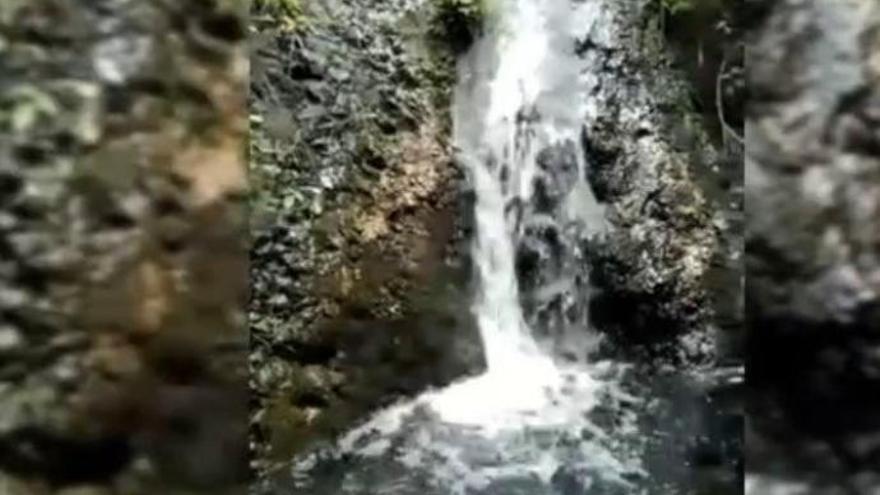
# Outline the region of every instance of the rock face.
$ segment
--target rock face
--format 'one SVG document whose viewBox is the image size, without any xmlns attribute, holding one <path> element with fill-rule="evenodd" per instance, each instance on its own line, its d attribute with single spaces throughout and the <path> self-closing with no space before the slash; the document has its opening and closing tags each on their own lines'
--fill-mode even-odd
<svg viewBox="0 0 880 495">
<path fill-rule="evenodd" d="M 257 469 L 261 472 L 290 461 L 294 454 L 351 425 L 352 421 L 394 398 L 446 383 L 478 366 L 482 357 L 469 312 L 468 269 L 463 256 L 466 221 L 460 192 L 461 173 L 451 158 L 448 111 L 455 66 L 450 54 L 431 35 L 434 3 L 330 1 L 304 4 L 301 20 L 295 29 L 258 32 L 252 76 L 251 159 L 253 238 L 251 269 L 252 388 L 257 402 L 252 426 Z"/>
<path fill-rule="evenodd" d="M 566 142 L 538 153 L 533 199 L 528 205 L 515 205 L 521 234 L 516 261 L 523 309 L 533 328 L 546 332 L 552 341 L 572 340 L 571 330 L 584 335 L 589 322 L 606 336 L 612 353 L 662 358 L 666 362 L 703 364 L 741 357 L 717 345 L 713 329 L 734 340 L 742 335 L 741 256 L 740 230 L 742 222 L 742 165 L 735 155 L 712 141 L 706 129 L 711 125 L 691 101 L 695 82 L 688 79 L 675 60 L 660 25 L 660 12 L 652 2 L 612 2 L 590 1 L 592 17 L 576 41 L 577 64 L 586 86 L 584 94 L 586 109 L 580 143 Z M 591 343 L 580 340 L 573 349 L 556 349 L 565 353 L 580 354 Z M 586 161 L 586 187 L 581 189 L 579 152 Z M 589 218 L 573 218 L 570 212 L 585 212 Z M 522 119 L 541 118 L 525 113 Z M 566 331 L 566 339 L 554 338 Z"/>
<path fill-rule="evenodd" d="M 584 125 L 583 142 L 589 164 L 588 180 L 598 201 L 606 207 L 607 232 L 586 242 L 594 292 L 591 308 L 592 323 L 626 346 L 647 343 L 678 360 L 707 359 L 715 351 L 708 347 L 712 297 L 731 297 L 727 294 L 706 292 L 713 261 L 718 257 L 730 220 L 737 212 L 718 195 L 708 196 L 703 183 L 715 179 L 722 160 L 706 134 L 689 98 L 687 81 L 673 67 L 656 20 L 658 15 L 649 2 L 604 2 L 597 10 L 594 24 L 578 42 L 578 53 L 591 67 L 589 83 L 590 108 Z M 698 336 L 696 343 L 679 338 L 687 335 Z"/>
<path fill-rule="evenodd" d="M 553 342 L 555 353 L 576 357 L 589 350 L 591 335 L 584 331 L 588 326 L 589 267 L 581 241 L 588 235 L 589 224 L 601 223 L 601 218 L 575 218 L 583 215 L 580 211 L 592 211 L 593 216 L 601 217 L 601 209 L 594 204 L 586 205 L 591 196 L 584 179 L 578 171 L 583 161 L 576 155 L 582 151 L 571 141 L 566 141 L 540 151 L 536 156 L 537 168 L 533 185 L 533 199 L 519 209 L 518 221 L 521 225 L 522 233 L 516 249 L 516 264 L 522 308 L 530 327 L 540 333 L 538 341 Z"/>
<path fill-rule="evenodd" d="M 217 489 L 246 480 L 246 397 L 243 392 L 245 330 L 241 310 L 246 292 L 245 226 L 241 200 L 246 190 L 243 154 L 246 59 L 242 11 L 208 2 L 41 1 L 4 3 L 0 8 L 0 362 L 0 492 L 11 495 L 61 493 L 157 493 L 183 486 Z"/>
<path fill-rule="evenodd" d="M 778 466 L 762 474 L 803 477 L 810 493 L 869 493 L 868 486 L 876 487 L 877 477 L 866 472 L 876 465 L 880 449 L 870 439 L 878 430 L 880 350 L 880 236 L 880 65 L 878 61 L 880 10 L 875 2 L 774 1 L 752 6 L 754 17 L 749 48 L 748 79 L 751 97 L 747 110 L 747 296 L 749 323 L 750 381 L 757 385 L 752 407 L 774 413 L 755 416 L 751 459 L 761 457 Z M 781 453 L 792 447 L 803 454 L 795 458 Z"/>
</svg>

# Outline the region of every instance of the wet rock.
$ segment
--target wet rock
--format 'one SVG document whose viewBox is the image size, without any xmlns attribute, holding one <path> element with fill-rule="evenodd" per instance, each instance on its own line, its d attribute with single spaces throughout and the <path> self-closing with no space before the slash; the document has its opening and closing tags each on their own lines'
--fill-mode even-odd
<svg viewBox="0 0 880 495">
<path fill-rule="evenodd" d="M 583 492 L 585 488 L 581 482 L 577 473 L 572 472 L 563 468 L 559 468 L 551 477 L 551 483 L 555 490 L 562 494 L 573 494 Z"/>
<path fill-rule="evenodd" d="M 23 337 L 18 330 L 10 326 L 0 327 L 0 355 L 8 355 L 21 350 L 25 344 Z"/>
<path fill-rule="evenodd" d="M 463 175 L 452 160 L 448 142 L 452 63 L 448 53 L 428 44 L 428 26 L 414 20 L 428 17 L 434 7 L 396 1 L 379 5 L 358 1 L 304 5 L 304 19 L 336 19 L 331 22 L 316 21 L 309 29 L 262 33 L 252 79 L 251 155 L 253 204 L 264 219 L 253 230 L 250 318 L 255 345 L 251 358 L 258 404 L 253 420 L 257 468 L 261 476 L 276 464 L 282 466 L 313 443 L 337 433 L 374 407 L 433 385 L 441 385 L 478 367 L 482 357 L 471 346 L 476 334 L 467 311 L 467 271 L 462 259 L 464 234 L 458 195 Z"/>
<path fill-rule="evenodd" d="M 750 380 L 758 392 L 751 402 L 776 412 L 756 422 L 756 437 L 773 446 L 826 444 L 825 452 L 808 449 L 795 458 L 776 450 L 774 469 L 753 465 L 756 476 L 802 478 L 809 493 L 830 493 L 829 484 L 860 492 L 859 472 L 877 463 L 870 437 L 880 427 L 876 413 L 880 405 L 873 391 L 877 386 L 876 329 L 880 323 L 880 285 L 877 247 L 880 213 L 880 155 L 875 144 L 879 125 L 874 115 L 878 98 L 876 52 L 880 11 L 875 3 L 855 1 L 845 7 L 819 2 L 774 1 L 755 13 L 749 48 L 748 81 L 751 97 L 747 109 L 746 197 L 750 208 L 746 221 L 746 292 L 749 321 Z M 787 355 L 785 365 L 778 358 Z"/>
<path fill-rule="evenodd" d="M 579 165 L 577 155 L 578 151 L 574 143 L 570 141 L 566 142 L 556 147 L 552 147 L 541 151 L 536 158 L 538 166 L 543 173 L 536 178 L 534 183 L 536 208 L 539 213 L 552 213 L 562 200 L 572 189 L 577 182 Z"/>
<path fill-rule="evenodd" d="M 548 345 L 556 348 L 558 354 L 581 358 L 586 351 L 580 343 L 587 327 L 588 267 L 582 243 L 598 226 L 583 218 L 584 212 L 593 210 L 595 205 L 588 204 L 589 190 L 579 187 L 582 158 L 575 142 L 567 140 L 538 151 L 536 157 L 537 167 L 533 181 L 533 194 L 530 201 L 513 200 L 507 207 L 507 214 L 513 221 L 519 235 L 515 247 L 515 265 L 524 315 L 531 327 L 540 331 L 539 337 Z"/>
<path fill-rule="evenodd" d="M 606 207 L 606 218 L 610 225 L 606 235 L 582 242 L 591 268 L 590 279 L 596 290 L 591 303 L 593 324 L 627 345 L 656 344 L 676 354 L 675 336 L 694 331 L 707 335 L 711 313 L 704 284 L 719 243 L 712 224 L 713 208 L 697 180 L 718 158 L 706 134 L 697 125 L 692 131 L 695 140 L 687 152 L 676 149 L 673 135 L 664 122 L 672 115 L 689 118 L 688 88 L 662 50 L 653 50 L 648 40 L 660 34 L 636 25 L 648 14 L 647 3 L 605 5 L 598 11 L 595 23 L 603 29 L 586 30 L 579 44 L 579 57 L 597 67 L 589 81 L 590 105 L 582 137 L 588 165 L 587 180 L 598 201 Z M 709 159 L 694 159 L 695 154 Z"/>
</svg>

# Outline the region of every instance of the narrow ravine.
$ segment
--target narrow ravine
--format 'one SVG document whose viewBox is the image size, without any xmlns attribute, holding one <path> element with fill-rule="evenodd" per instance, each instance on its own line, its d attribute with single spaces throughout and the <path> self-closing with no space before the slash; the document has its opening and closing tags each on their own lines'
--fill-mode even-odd
<svg viewBox="0 0 880 495">
<path fill-rule="evenodd" d="M 599 358 L 592 352 L 597 335 L 589 326 L 589 240 L 607 229 L 604 208 L 596 199 L 588 181 L 591 158 L 583 143 L 584 119 L 598 112 L 590 93 L 597 85 L 591 60 L 577 55 L 577 39 L 585 26 L 592 26 L 592 35 L 603 39 L 597 13 L 607 6 L 601 1 L 573 2 L 569 0 L 501 0 L 496 2 L 485 32 L 459 60 L 453 112 L 456 159 L 465 169 L 474 198 L 475 228 L 471 256 L 475 272 L 472 310 L 477 320 L 487 367 L 485 372 L 382 409 L 330 445 L 298 456 L 294 462 L 289 494 L 538 495 L 691 493 L 687 470 L 669 467 L 686 461 L 660 456 L 692 428 L 705 427 L 689 418 L 674 418 L 667 408 L 657 415 L 657 397 L 637 395 L 632 390 L 663 392 L 660 387 L 634 385 L 630 364 Z M 691 400 L 683 386 L 668 386 L 684 402 Z M 649 440 L 659 438 L 660 446 L 648 447 Z M 654 469 L 668 470 L 668 475 L 655 476 Z"/>
<path fill-rule="evenodd" d="M 419 493 L 455 494 L 482 493 L 549 493 L 561 484 L 576 482 L 586 487 L 617 487 L 625 493 L 634 487 L 629 480 L 641 476 L 638 460 L 626 451 L 623 439 L 635 419 L 622 413 L 617 431 L 607 431 L 590 420 L 589 414 L 599 399 L 631 404 L 638 400 L 617 390 L 611 376 L 617 371 L 612 363 L 561 362 L 534 336 L 521 307 L 515 260 L 516 247 L 525 233 L 524 216 L 544 215 L 545 221 L 564 223 L 579 232 L 600 227 L 602 213 L 585 184 L 583 152 L 579 148 L 579 81 L 573 39 L 568 26 L 589 15 L 587 8 L 573 9 L 569 0 L 510 0 L 499 4 L 497 22 L 460 62 L 454 112 L 455 142 L 459 161 L 465 165 L 475 196 L 476 231 L 472 255 L 478 278 L 473 307 L 480 328 L 487 365 L 485 373 L 384 410 L 340 440 L 336 450 L 323 462 L 314 454 L 298 464 L 298 493 Z M 537 176 L 552 173 L 546 168 L 570 167 L 571 182 L 563 205 L 541 213 L 535 188 Z M 328 463 L 346 463 L 358 458 L 359 468 L 347 469 L 343 478 L 321 476 Z M 575 160 L 541 159 L 539 155 L 554 147 L 568 148 Z M 548 286 L 574 282 L 562 278 L 549 281 Z"/>
</svg>

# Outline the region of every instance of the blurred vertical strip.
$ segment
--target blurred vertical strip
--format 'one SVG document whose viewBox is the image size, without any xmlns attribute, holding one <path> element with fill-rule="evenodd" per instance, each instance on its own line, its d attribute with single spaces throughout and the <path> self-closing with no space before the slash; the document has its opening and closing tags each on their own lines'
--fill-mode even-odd
<svg viewBox="0 0 880 495">
<path fill-rule="evenodd" d="M 746 112 L 747 298 L 750 401 L 747 434 L 747 493 L 756 495 L 791 494 L 880 494 L 880 4 L 875 0 L 745 0 L 750 26 L 747 66 L 750 97 Z"/>
<path fill-rule="evenodd" d="M 247 175 L 246 160 L 248 63 L 245 0 L 1 0 L 0 5 L 0 495 L 72 495 L 244 493 L 247 482 L 247 338 L 244 308 L 247 301 Z"/>
</svg>

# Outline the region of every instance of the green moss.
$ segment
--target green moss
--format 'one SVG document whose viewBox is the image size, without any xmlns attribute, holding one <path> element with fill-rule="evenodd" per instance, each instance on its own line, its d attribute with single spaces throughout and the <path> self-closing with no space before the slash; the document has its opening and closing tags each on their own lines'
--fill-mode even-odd
<svg viewBox="0 0 880 495">
<path fill-rule="evenodd" d="M 301 14 L 302 10 L 300 0 L 253 0 L 252 7 L 255 11 L 259 12 L 268 11 L 282 13 L 288 15 L 296 15 Z"/>
<path fill-rule="evenodd" d="M 305 16 L 300 0 L 253 0 L 251 8 L 252 22 L 260 31 L 267 29 L 278 29 L 288 31 L 296 30 L 304 26 Z"/>
</svg>

